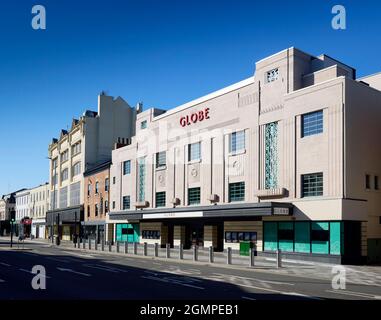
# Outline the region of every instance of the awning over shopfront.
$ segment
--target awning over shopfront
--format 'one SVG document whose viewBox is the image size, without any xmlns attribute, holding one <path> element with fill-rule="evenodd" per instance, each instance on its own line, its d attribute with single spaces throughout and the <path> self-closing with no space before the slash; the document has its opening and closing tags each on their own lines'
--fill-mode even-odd
<svg viewBox="0 0 381 320">
<path fill-rule="evenodd" d="M 95 220 L 93 221 L 83 221 L 80 223 L 84 226 L 90 226 L 105 225 L 106 223 L 106 221 L 104 220 Z"/>
<path fill-rule="evenodd" d="M 170 208 L 132 210 L 113 212 L 109 213 L 109 220 L 148 220 L 153 219 L 204 218 L 229 218 L 233 217 L 240 218 L 244 218 L 266 216 L 287 216 L 293 214 L 293 204 L 289 203 L 271 202 L 264 202 L 260 203 L 231 204 L 223 205 L 199 206 L 190 207 Z"/>
<path fill-rule="evenodd" d="M 78 223 L 82 221 L 83 221 L 84 215 L 83 210 L 83 206 L 81 205 L 79 206 L 68 207 L 66 208 L 48 211 L 46 217 L 46 224 L 49 225 L 56 224 L 58 219 L 60 224 L 65 223 L 73 223 L 77 222 Z"/>
<path fill-rule="evenodd" d="M 26 217 L 22 219 L 21 219 L 20 223 L 26 225 L 31 225 L 32 223 L 32 219 L 31 219 L 27 217 Z"/>
</svg>

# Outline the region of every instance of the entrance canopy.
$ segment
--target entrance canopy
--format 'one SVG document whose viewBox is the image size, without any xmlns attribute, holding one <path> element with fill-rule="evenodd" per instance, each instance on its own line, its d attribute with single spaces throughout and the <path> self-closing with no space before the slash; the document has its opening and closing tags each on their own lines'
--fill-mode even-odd
<svg viewBox="0 0 381 320">
<path fill-rule="evenodd" d="M 233 217 L 240 218 L 266 216 L 287 216 L 293 214 L 293 205 L 290 203 L 266 202 L 260 203 L 252 203 L 232 204 L 222 205 L 200 206 L 185 207 L 177 208 L 165 208 L 136 210 L 130 210 L 114 212 L 109 213 L 109 220 L 140 220 L 163 219 L 194 218 L 206 218 L 219 217 L 224 218 Z"/>
</svg>

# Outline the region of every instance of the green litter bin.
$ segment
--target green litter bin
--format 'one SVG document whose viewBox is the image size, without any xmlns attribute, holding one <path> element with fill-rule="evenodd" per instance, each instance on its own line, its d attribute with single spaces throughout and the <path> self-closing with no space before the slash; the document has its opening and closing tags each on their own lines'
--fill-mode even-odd
<svg viewBox="0 0 381 320">
<path fill-rule="evenodd" d="M 249 256 L 250 254 L 250 248 L 252 247 L 252 243 L 250 242 L 240 242 L 240 255 L 243 256 Z"/>
</svg>

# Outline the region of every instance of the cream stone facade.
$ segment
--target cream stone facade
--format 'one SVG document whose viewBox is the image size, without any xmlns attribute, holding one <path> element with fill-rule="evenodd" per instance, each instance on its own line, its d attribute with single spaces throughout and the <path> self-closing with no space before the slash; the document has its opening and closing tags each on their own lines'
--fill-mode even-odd
<svg viewBox="0 0 381 320">
<path fill-rule="evenodd" d="M 50 235 L 54 234 L 65 240 L 71 240 L 73 235 L 81 233 L 80 223 L 83 219 L 84 189 L 84 178 L 83 173 L 90 168 L 110 159 L 112 149 L 115 142 L 123 142 L 127 140 L 134 134 L 136 110 L 132 108 L 120 97 L 114 98 L 101 93 L 98 97 L 98 111 L 87 111 L 78 119 L 73 119 L 70 131 L 62 130 L 59 139 L 53 139 L 49 147 L 50 171 L 49 169 L 50 183 L 51 205 L 46 222 L 50 229 Z"/>
<path fill-rule="evenodd" d="M 46 227 L 46 213 L 49 209 L 50 202 L 49 195 L 50 190 L 49 182 L 41 185 L 34 188 L 30 189 L 30 215 L 32 220 L 31 233 L 35 238 L 44 238 L 47 236 Z"/>
<path fill-rule="evenodd" d="M 16 235 L 19 235 L 29 237 L 31 232 L 31 219 L 30 214 L 31 216 L 30 207 L 30 189 L 24 189 L 17 192 L 15 196 L 15 203 L 16 201 L 15 210 L 16 211 L 15 218 L 15 225 L 16 225 L 15 229 Z"/>
<path fill-rule="evenodd" d="M 262 255 L 281 248 L 287 256 L 299 259 L 316 259 L 327 262 L 346 263 L 369 261 L 381 259 L 381 197 L 379 181 L 381 174 L 381 147 L 379 143 L 381 110 L 381 92 L 375 88 L 357 80 L 355 69 L 326 55 L 314 56 L 292 47 L 257 62 L 255 74 L 249 78 L 170 110 L 150 109 L 137 114 L 136 132 L 129 145 L 113 150 L 110 173 L 111 187 L 111 211 L 107 218 L 107 238 L 113 241 L 130 241 L 189 246 L 196 245 L 223 250 L 230 247 L 243 250 L 243 243 L 254 246 Z"/>
</svg>

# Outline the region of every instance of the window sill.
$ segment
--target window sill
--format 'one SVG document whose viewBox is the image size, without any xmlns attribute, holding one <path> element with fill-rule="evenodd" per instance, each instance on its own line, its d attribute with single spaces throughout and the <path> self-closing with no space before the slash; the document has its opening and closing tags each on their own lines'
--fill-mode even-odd
<svg viewBox="0 0 381 320">
<path fill-rule="evenodd" d="M 155 171 L 162 171 L 167 169 L 167 166 L 159 166 L 161 167 L 157 167 L 156 166 Z"/>
<path fill-rule="evenodd" d="M 196 159 L 198 160 L 192 160 L 188 161 L 189 166 L 191 164 L 201 163 L 201 159 Z"/>
<path fill-rule="evenodd" d="M 229 152 L 229 154 L 227 155 L 231 156 L 235 156 L 239 155 L 244 154 L 246 153 L 246 149 L 242 149 L 244 150 L 241 150 L 233 152 Z"/>
</svg>

